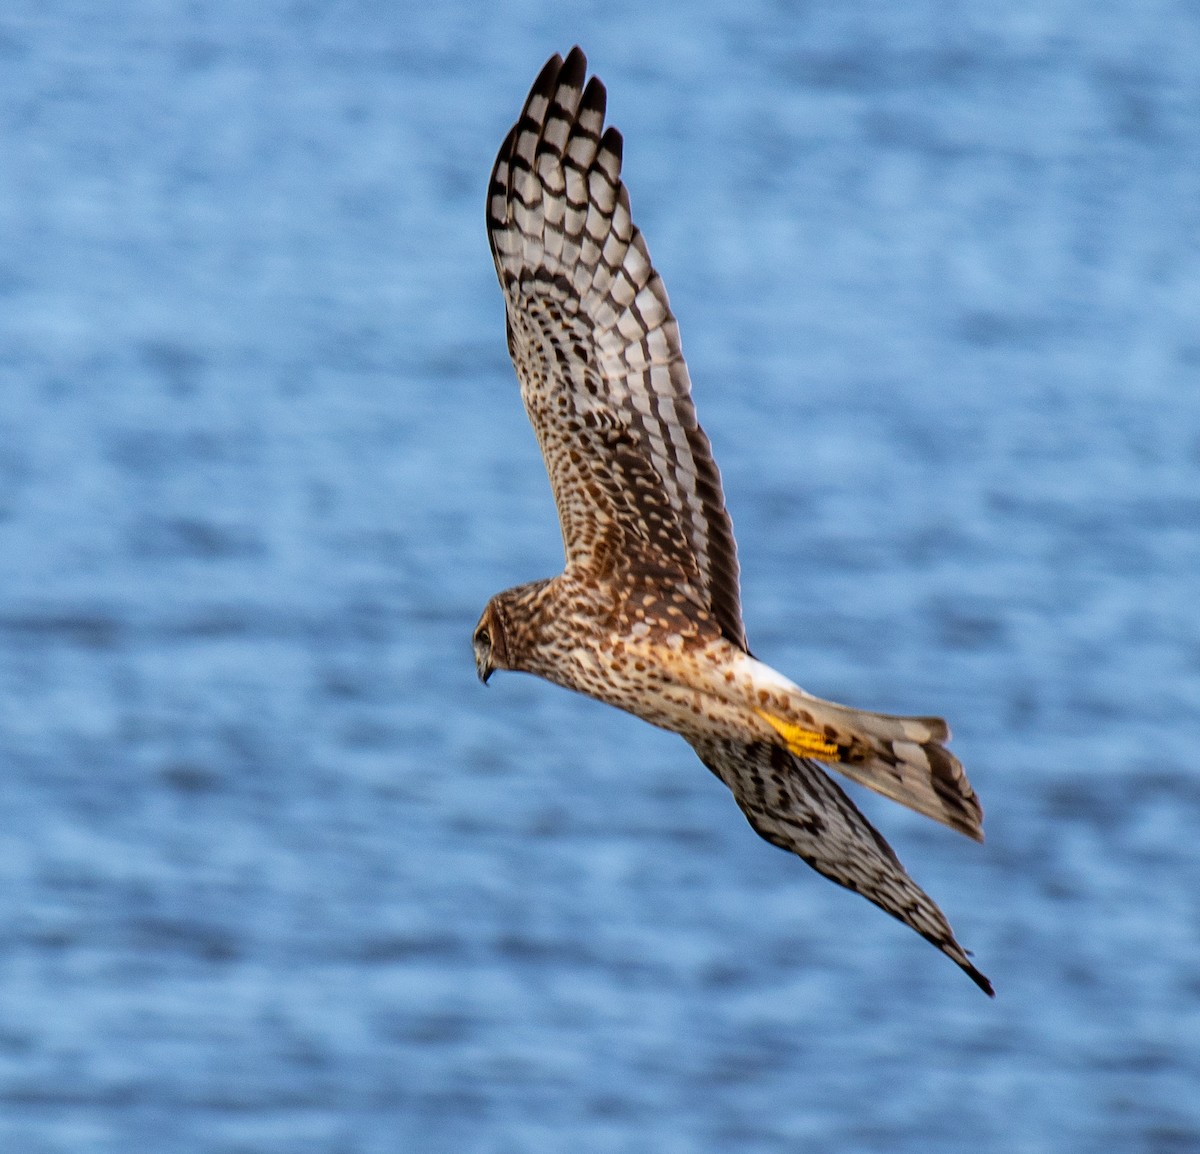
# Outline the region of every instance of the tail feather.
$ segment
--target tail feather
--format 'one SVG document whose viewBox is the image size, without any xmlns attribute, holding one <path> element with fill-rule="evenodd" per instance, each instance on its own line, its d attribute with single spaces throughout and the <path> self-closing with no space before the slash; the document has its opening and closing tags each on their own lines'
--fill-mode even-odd
<svg viewBox="0 0 1200 1154">
<path fill-rule="evenodd" d="M 730 788 L 754 830 L 767 841 L 797 855 L 826 877 L 864 897 L 917 932 L 953 960 L 989 997 L 994 994 L 990 981 L 971 962 L 938 906 L 908 875 L 891 848 L 832 779 L 816 763 L 795 756 L 776 745 L 718 740 L 692 741 L 703 763 Z"/>
<path fill-rule="evenodd" d="M 780 716 L 778 697 L 770 701 L 770 707 L 755 710 L 784 740 L 789 751 L 799 757 L 815 758 L 830 765 L 854 781 L 978 841 L 983 841 L 982 808 L 959 761 L 943 744 L 951 736 L 946 721 L 935 717 L 904 717 L 861 711 L 813 697 L 800 691 L 787 702 L 786 716 Z"/>
</svg>

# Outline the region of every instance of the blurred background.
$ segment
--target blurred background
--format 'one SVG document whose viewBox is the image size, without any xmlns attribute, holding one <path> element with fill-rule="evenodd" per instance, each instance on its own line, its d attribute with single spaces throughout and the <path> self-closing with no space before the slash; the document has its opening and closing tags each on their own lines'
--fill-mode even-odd
<svg viewBox="0 0 1200 1154">
<path fill-rule="evenodd" d="M 622 1151 L 1175 1152 L 1200 1150 L 1200 623 L 1200 12 L 1185 0 L 1019 0 L 1007 4 L 720 0 L 704 4 L 102 3 L 8 0 L 0 24 L 0 1148 L 15 1154 Z M 989 817 L 982 848 L 872 796 L 862 802 L 998 987 L 994 1004 L 917 936 L 754 837 L 727 793 L 676 737 L 515 674 L 476 684 L 469 633 L 491 592 L 559 569 L 562 551 L 543 467 L 519 403 L 482 221 L 485 184 L 496 149 L 545 58 L 577 41 L 610 87 L 609 118 L 624 131 L 633 209 L 670 291 L 739 537 L 748 632 L 757 654 L 816 694 L 879 710 L 944 714 Z"/>
</svg>

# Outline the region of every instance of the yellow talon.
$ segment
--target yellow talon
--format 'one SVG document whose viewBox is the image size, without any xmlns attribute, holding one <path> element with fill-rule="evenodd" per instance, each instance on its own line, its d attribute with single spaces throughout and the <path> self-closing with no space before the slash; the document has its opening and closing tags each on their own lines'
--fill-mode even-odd
<svg viewBox="0 0 1200 1154">
<path fill-rule="evenodd" d="M 838 746 L 811 730 L 789 723 L 758 709 L 754 709 L 755 713 L 764 720 L 783 737 L 790 752 L 802 757 L 814 757 L 822 759 L 837 759 Z"/>
</svg>

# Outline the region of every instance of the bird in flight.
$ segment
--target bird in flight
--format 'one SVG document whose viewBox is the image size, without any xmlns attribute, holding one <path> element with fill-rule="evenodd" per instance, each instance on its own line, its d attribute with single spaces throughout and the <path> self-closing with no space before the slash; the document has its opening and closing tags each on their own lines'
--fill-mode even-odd
<svg viewBox="0 0 1200 1154">
<path fill-rule="evenodd" d="M 487 234 L 506 305 L 508 349 L 552 485 L 565 549 L 564 572 L 498 593 L 486 606 L 472 637 L 477 670 L 484 683 L 496 669 L 527 672 L 612 705 L 682 736 L 732 793 L 756 833 L 905 923 L 951 958 L 990 996 L 993 987 L 960 946 L 939 907 L 908 875 L 893 851 L 821 765 L 979 841 L 983 812 L 958 759 L 944 747 L 950 731 L 941 718 L 890 716 L 817 699 L 750 654 L 742 621 L 736 547 L 709 441 L 697 421 L 676 321 L 640 230 L 632 222 L 628 192 L 621 178 L 622 135 L 604 124 L 607 92 L 577 47 L 546 62 L 497 155 L 487 194 Z"/>
</svg>

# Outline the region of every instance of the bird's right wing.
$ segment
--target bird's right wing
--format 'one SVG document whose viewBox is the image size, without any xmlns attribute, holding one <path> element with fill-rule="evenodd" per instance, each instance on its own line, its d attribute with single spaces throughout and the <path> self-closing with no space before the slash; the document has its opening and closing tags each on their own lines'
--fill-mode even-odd
<svg viewBox="0 0 1200 1154">
<path fill-rule="evenodd" d="M 729 787 L 754 830 L 767 841 L 797 855 L 824 876 L 861 895 L 917 932 L 947 955 L 990 997 L 994 992 L 989 980 L 972 964 L 940 909 L 907 873 L 888 844 L 841 789 L 816 763 L 769 744 L 726 741 L 693 741 L 693 747 L 706 766 Z"/>
</svg>

